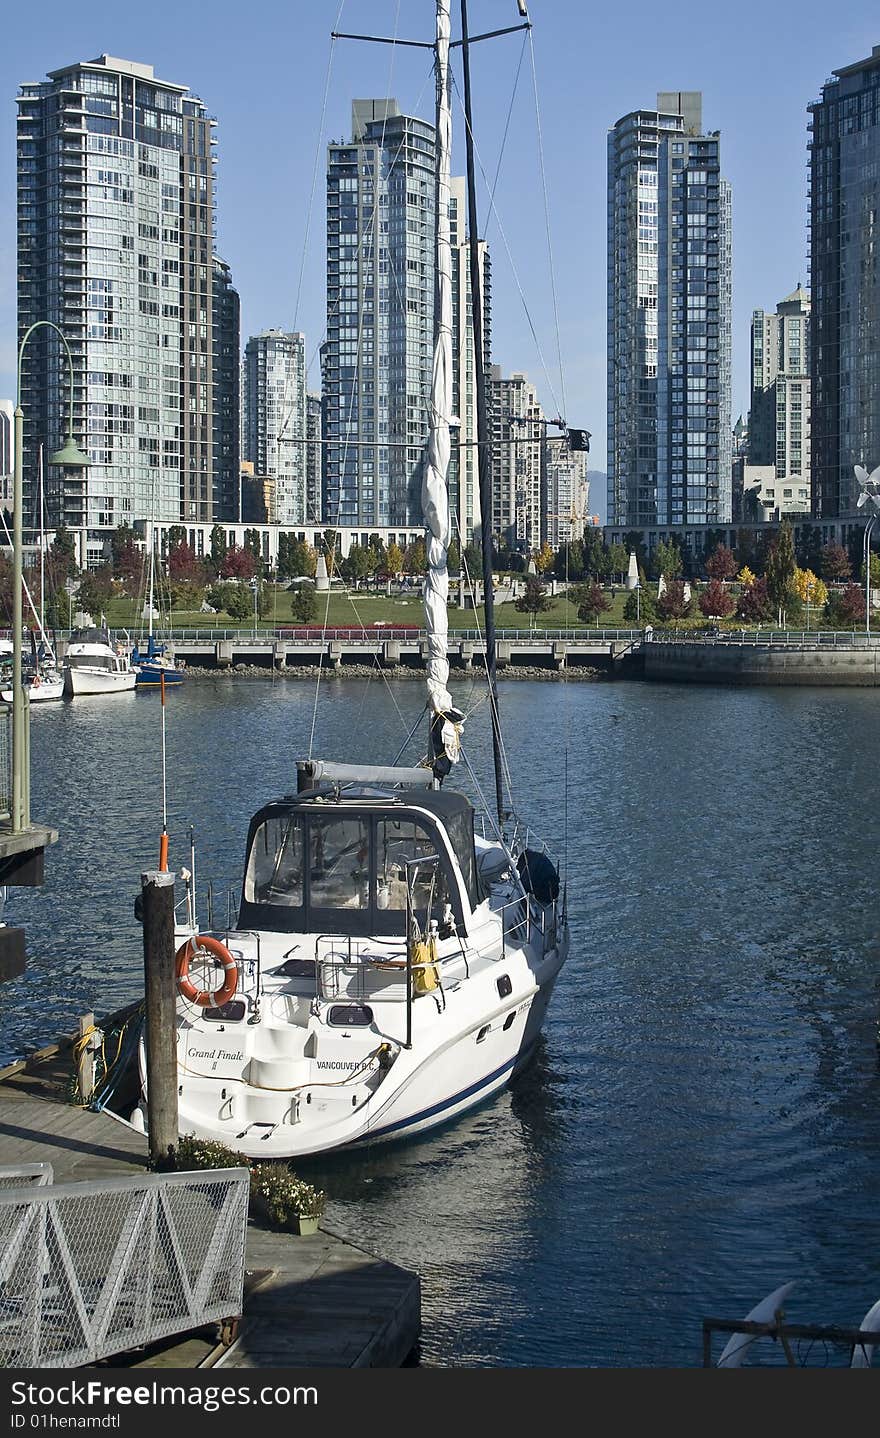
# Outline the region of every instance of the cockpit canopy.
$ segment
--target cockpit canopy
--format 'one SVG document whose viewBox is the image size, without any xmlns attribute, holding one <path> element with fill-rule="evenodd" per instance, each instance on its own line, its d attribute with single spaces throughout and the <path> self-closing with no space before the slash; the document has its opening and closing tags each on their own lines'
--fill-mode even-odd
<svg viewBox="0 0 880 1438">
<path fill-rule="evenodd" d="M 474 850 L 473 810 L 463 795 L 432 790 L 412 795 L 308 793 L 273 802 L 261 809 L 251 822 L 239 921 L 240 927 L 298 932 L 393 935 L 406 933 L 408 886 L 416 916 L 423 929 L 431 917 L 441 922 L 450 910 L 459 932 L 466 933 L 471 911 L 481 900 Z"/>
</svg>

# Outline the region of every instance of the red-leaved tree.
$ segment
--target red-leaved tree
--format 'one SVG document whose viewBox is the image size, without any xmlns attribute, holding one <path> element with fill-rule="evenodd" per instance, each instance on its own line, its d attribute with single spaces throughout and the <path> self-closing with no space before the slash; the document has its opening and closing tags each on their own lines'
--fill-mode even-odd
<svg viewBox="0 0 880 1438">
<path fill-rule="evenodd" d="M 846 550 L 838 543 L 832 540 L 824 545 L 821 552 L 821 575 L 824 580 L 833 582 L 849 578 L 851 571 L 851 566 Z"/>
<path fill-rule="evenodd" d="M 742 589 L 737 608 L 737 617 L 749 624 L 762 624 L 773 619 L 773 606 L 769 596 L 766 580 L 762 578 Z"/>
<path fill-rule="evenodd" d="M 666 587 L 663 594 L 657 599 L 657 612 L 664 619 L 676 619 L 689 616 L 692 612 L 693 602 L 691 598 L 685 599 L 685 589 L 683 580 L 674 579 L 666 582 Z"/>
<path fill-rule="evenodd" d="M 699 596 L 699 607 L 703 615 L 708 618 L 725 618 L 734 612 L 735 604 L 733 598 L 725 588 L 719 578 L 713 578 Z"/>
<path fill-rule="evenodd" d="M 169 579 L 174 583 L 184 583 L 195 584 L 204 583 L 205 576 L 204 565 L 197 557 L 194 550 L 188 543 L 181 541 L 169 549 L 167 557 L 167 568 Z"/>
<path fill-rule="evenodd" d="M 222 579 L 241 580 L 248 580 L 253 576 L 256 567 L 254 557 L 251 551 L 234 545 L 228 548 L 222 560 L 220 567 L 220 575 Z"/>
<path fill-rule="evenodd" d="M 736 560 L 730 548 L 722 543 L 718 543 L 715 549 L 706 562 L 706 571 L 711 580 L 723 581 L 732 579 L 737 571 Z"/>
</svg>

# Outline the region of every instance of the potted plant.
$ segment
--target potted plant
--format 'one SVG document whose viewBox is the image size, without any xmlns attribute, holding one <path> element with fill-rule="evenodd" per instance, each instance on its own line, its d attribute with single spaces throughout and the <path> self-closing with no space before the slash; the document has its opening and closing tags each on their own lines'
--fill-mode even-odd
<svg viewBox="0 0 880 1438">
<path fill-rule="evenodd" d="M 324 1210 L 325 1194 L 310 1184 L 300 1179 L 284 1166 L 265 1163 L 254 1165 L 251 1172 L 251 1195 L 254 1211 L 274 1227 L 304 1234 L 316 1232 Z"/>
</svg>

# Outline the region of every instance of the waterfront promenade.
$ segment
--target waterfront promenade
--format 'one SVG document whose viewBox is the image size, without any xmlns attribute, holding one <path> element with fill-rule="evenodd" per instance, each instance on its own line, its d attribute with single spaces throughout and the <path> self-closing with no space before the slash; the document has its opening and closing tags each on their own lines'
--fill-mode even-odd
<svg viewBox="0 0 880 1438">
<path fill-rule="evenodd" d="M 877 686 L 880 682 L 880 636 L 859 631 L 683 629 L 637 628 L 501 630 L 497 639 L 497 667 L 511 677 L 522 671 L 563 675 L 570 670 L 663 681 L 732 684 Z M 296 669 L 298 676 L 321 667 L 336 674 L 378 667 L 401 674 L 423 672 L 429 651 L 425 633 L 417 628 L 314 628 L 306 629 L 180 631 L 169 638 L 169 652 L 195 669 L 223 673 L 242 666 L 273 673 Z M 478 629 L 451 633 L 446 650 L 452 667 L 465 671 L 483 667 L 486 645 Z"/>
</svg>

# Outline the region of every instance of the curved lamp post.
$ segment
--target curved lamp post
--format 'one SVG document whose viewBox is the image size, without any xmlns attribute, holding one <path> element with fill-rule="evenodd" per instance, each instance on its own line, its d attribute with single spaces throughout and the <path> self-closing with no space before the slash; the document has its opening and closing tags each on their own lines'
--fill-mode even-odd
<svg viewBox="0 0 880 1438">
<path fill-rule="evenodd" d="M 866 634 L 870 636 L 870 617 L 871 595 L 870 562 L 871 555 L 870 542 L 871 532 L 880 512 L 880 465 L 869 474 L 863 465 L 854 465 L 854 472 L 861 491 L 857 500 L 857 509 L 868 505 L 872 511 L 865 527 L 863 545 L 866 591 Z"/>
<path fill-rule="evenodd" d="M 90 458 L 78 449 L 73 437 L 73 359 L 66 337 L 57 325 L 47 320 L 40 320 L 31 325 L 23 336 L 18 353 L 16 406 L 14 413 L 13 554 L 13 585 L 12 770 L 12 831 L 17 832 L 29 826 L 29 785 L 24 774 L 25 732 L 25 696 L 22 681 L 22 623 L 23 542 L 22 533 L 23 483 L 23 414 L 21 403 L 22 360 L 26 344 L 35 330 L 41 327 L 49 327 L 58 334 L 64 345 L 69 367 L 69 419 L 66 439 L 62 449 L 49 457 L 48 463 L 83 469 L 90 464 Z"/>
</svg>

